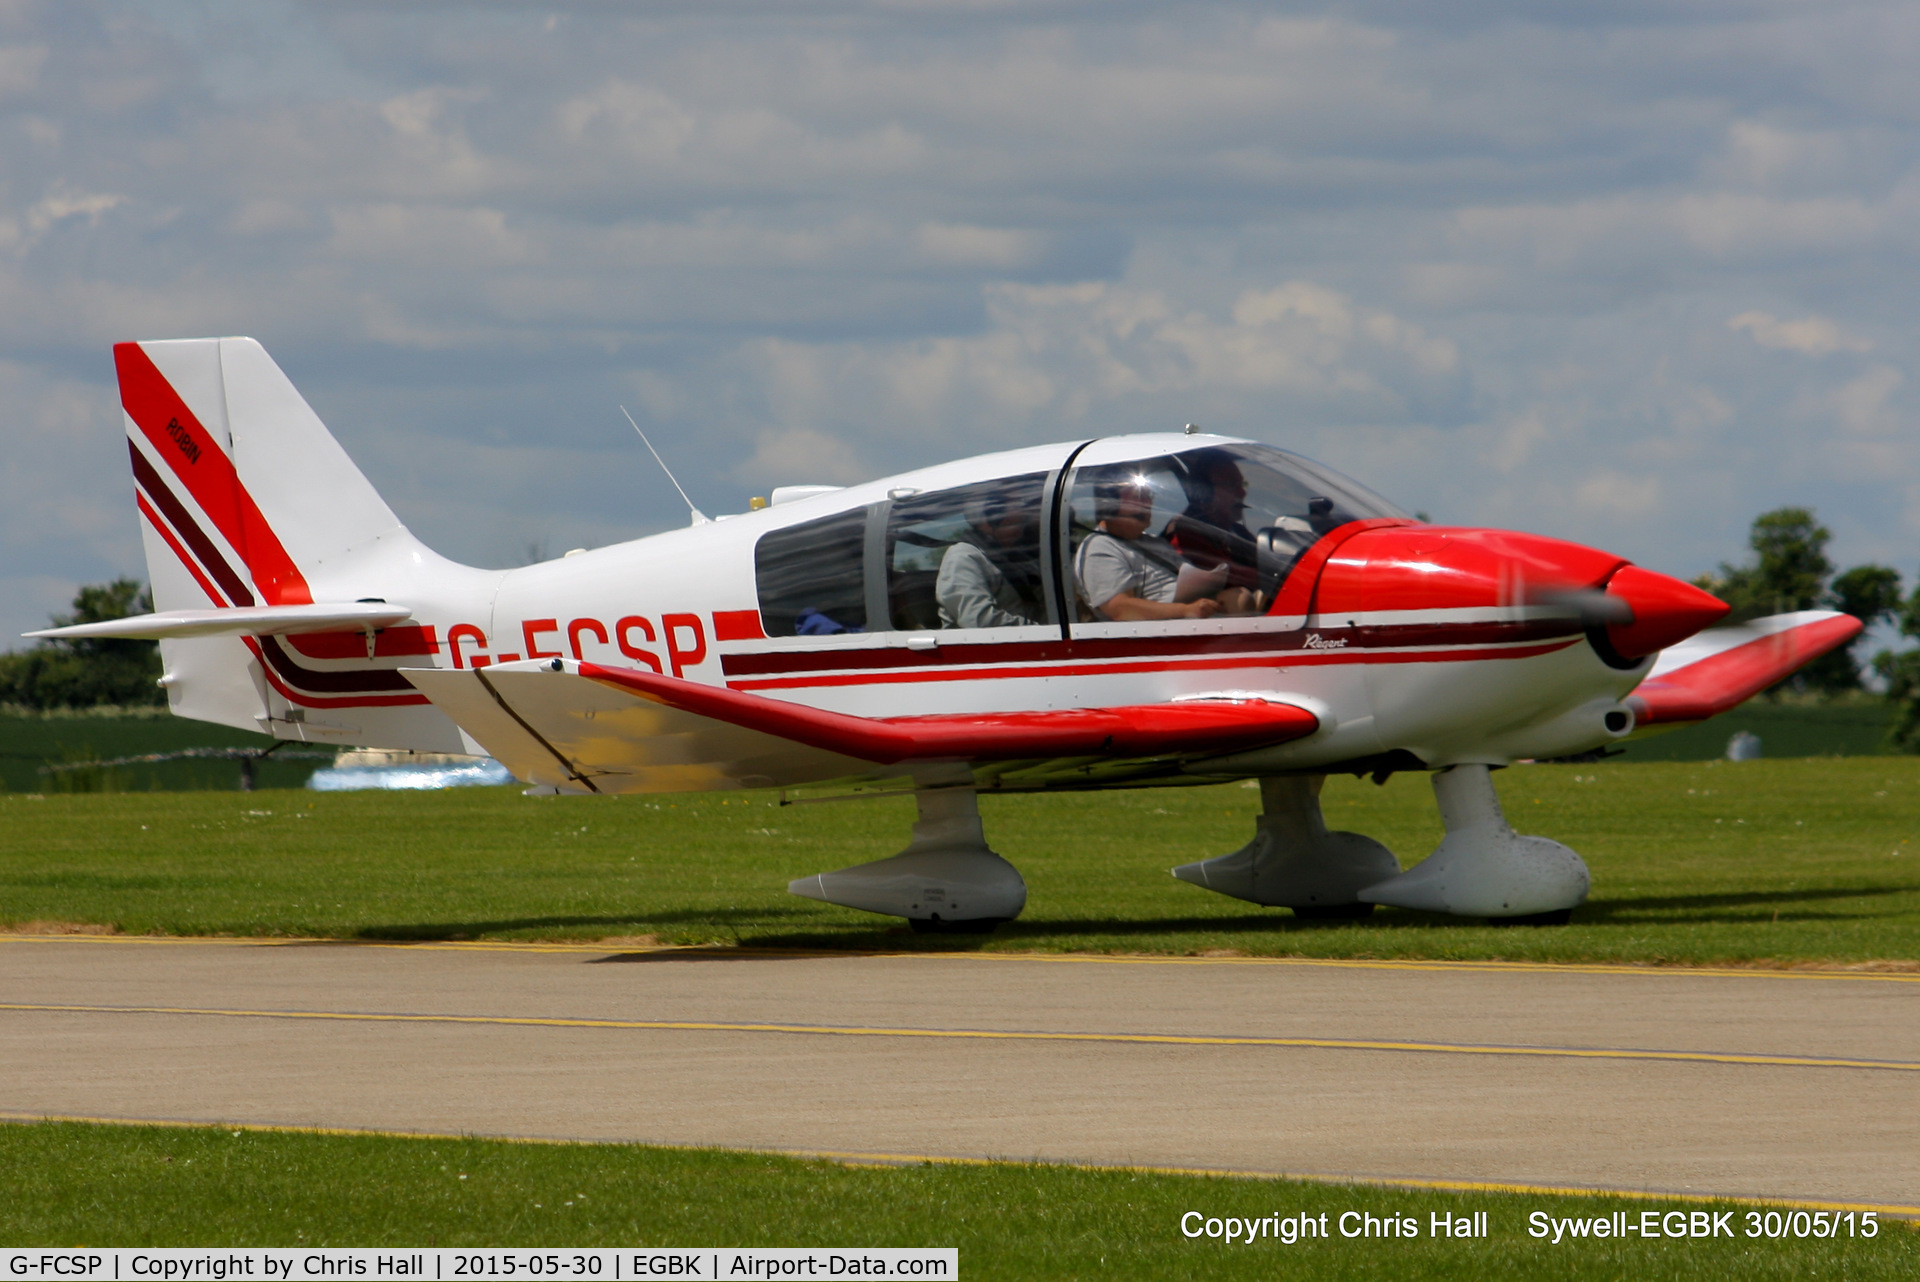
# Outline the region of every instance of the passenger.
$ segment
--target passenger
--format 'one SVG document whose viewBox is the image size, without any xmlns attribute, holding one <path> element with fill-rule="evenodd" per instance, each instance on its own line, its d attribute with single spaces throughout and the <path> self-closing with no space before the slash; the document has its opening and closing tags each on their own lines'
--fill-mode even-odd
<svg viewBox="0 0 1920 1282">
<path fill-rule="evenodd" d="M 1209 449 L 1191 452 L 1182 459 L 1189 469 L 1183 482 L 1188 498 L 1188 509 L 1168 523 L 1164 537 L 1188 563 L 1207 571 L 1226 566 L 1226 589 L 1218 596 L 1223 610 L 1233 614 L 1252 613 L 1260 607 L 1258 550 L 1254 534 L 1242 522 L 1247 505 L 1248 486 L 1236 459 L 1226 451 Z"/>
<path fill-rule="evenodd" d="M 1179 592 L 1181 556 L 1165 539 L 1146 534 L 1152 518 L 1152 489 L 1140 480 L 1125 480 L 1096 486 L 1097 532 L 1087 537 L 1077 553 L 1075 569 L 1081 590 L 1098 620 L 1127 621 L 1211 617 L 1219 611 L 1221 603 L 1208 596 L 1182 603 L 1175 600 Z"/>
<path fill-rule="evenodd" d="M 949 546 L 942 557 L 934 590 L 942 628 L 1030 626 L 1041 622 L 1029 599 L 1037 594 L 1037 575 L 1033 557 L 1038 541 L 1037 512 L 1005 495 L 992 495 L 968 506 L 969 530 L 962 540 Z"/>
</svg>

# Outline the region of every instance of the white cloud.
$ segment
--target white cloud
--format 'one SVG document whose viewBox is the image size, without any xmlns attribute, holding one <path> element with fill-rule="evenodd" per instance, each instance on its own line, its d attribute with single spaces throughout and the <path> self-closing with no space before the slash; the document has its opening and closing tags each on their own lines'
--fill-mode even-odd
<svg viewBox="0 0 1920 1282">
<path fill-rule="evenodd" d="M 1168 426 L 1184 405 L 1241 406 L 1276 396 L 1324 419 L 1402 421 L 1422 380 L 1456 375 L 1459 358 L 1454 346 L 1389 313 L 1359 306 L 1339 292 L 1303 280 L 1243 292 L 1221 317 L 1155 291 L 1101 283 L 1060 286 L 993 285 L 987 292 L 988 326 L 974 336 L 883 342 L 806 344 L 783 340 L 750 345 L 740 356 L 770 419 L 782 429 L 889 437 L 895 458 L 911 439 L 965 442 L 983 448 L 1095 432 Z"/>
<path fill-rule="evenodd" d="M 1868 352 L 1874 346 L 1870 341 L 1845 334 L 1831 319 L 1815 315 L 1792 321 L 1782 321 L 1765 311 L 1747 311 L 1730 318 L 1727 323 L 1729 329 L 1749 332 L 1754 340 L 1763 347 L 1793 351 L 1812 356 L 1824 356 L 1840 351 Z"/>
</svg>

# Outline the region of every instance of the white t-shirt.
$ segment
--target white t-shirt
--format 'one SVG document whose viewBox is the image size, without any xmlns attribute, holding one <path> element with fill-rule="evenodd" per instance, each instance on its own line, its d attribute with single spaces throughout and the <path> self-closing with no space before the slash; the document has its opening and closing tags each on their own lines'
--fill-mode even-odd
<svg viewBox="0 0 1920 1282">
<path fill-rule="evenodd" d="M 1181 558 L 1171 544 L 1157 536 L 1145 535 L 1133 540 L 1123 540 L 1103 532 L 1095 532 L 1083 542 L 1076 558 L 1076 572 L 1081 589 L 1098 619 L 1108 619 L 1100 608 L 1122 593 L 1150 601 L 1168 603 L 1175 599 Z"/>
</svg>

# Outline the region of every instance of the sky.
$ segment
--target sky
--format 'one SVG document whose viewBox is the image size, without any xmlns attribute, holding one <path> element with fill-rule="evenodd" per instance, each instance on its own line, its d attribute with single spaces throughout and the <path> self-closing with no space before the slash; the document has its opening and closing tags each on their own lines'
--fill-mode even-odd
<svg viewBox="0 0 1920 1282">
<path fill-rule="evenodd" d="M 410 528 L 446 556 L 498 567 L 685 524 L 685 508 L 619 412 L 631 410 L 701 509 L 727 513 L 777 484 L 852 482 L 996 448 L 1198 424 L 1305 452 L 1437 521 L 1523 529 L 1603 546 L 1650 568 L 1689 576 L 1742 557 L 1751 518 L 1778 505 L 1812 506 L 1833 533 L 1832 558 L 1920 572 L 1920 385 L 1920 10 L 1909 3 L 1553 3 L 1136 4 L 1126 0 L 700 0 L 454 3 L 431 0 L 0 0 L 0 632 L 40 627 L 84 583 L 144 573 L 109 348 L 116 340 L 246 334 L 262 341 Z"/>
</svg>

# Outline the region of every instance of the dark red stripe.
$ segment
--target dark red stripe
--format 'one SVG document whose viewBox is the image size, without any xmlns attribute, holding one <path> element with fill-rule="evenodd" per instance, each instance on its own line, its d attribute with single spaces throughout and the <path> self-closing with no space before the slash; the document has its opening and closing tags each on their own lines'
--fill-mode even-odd
<svg viewBox="0 0 1920 1282">
<path fill-rule="evenodd" d="M 300 693 L 287 686 L 264 661 L 260 644 L 261 638 L 245 636 L 240 638 L 263 664 L 263 673 L 268 683 L 289 701 L 304 707 L 337 708 L 353 708 L 425 705 L 431 703 L 424 695 L 417 693 L 406 695 L 371 695 L 343 698 L 328 698 Z"/>
<path fill-rule="evenodd" d="M 1303 629 L 1280 633 L 1259 633 L 945 645 L 925 651 L 897 647 L 784 650 L 727 654 L 721 659 L 727 677 L 830 671 L 963 667 L 1013 663 L 1022 664 L 1239 654 L 1308 655 L 1334 651 L 1443 646 L 1448 647 L 1532 643 L 1570 636 L 1580 632 L 1574 621 L 1552 620 L 1439 623 Z"/>
<path fill-rule="evenodd" d="M 218 588 L 194 559 L 169 526 L 154 509 L 144 494 L 136 489 L 136 506 L 142 515 L 159 535 L 201 588 L 210 603 L 216 607 L 224 607 L 232 604 L 223 598 Z"/>
<path fill-rule="evenodd" d="M 337 693 L 383 691 L 413 691 L 415 687 L 396 669 L 362 669 L 338 671 L 313 670 L 302 666 L 289 656 L 276 636 L 257 637 L 262 657 L 285 681 L 304 690 L 319 693 Z"/>
<path fill-rule="evenodd" d="M 1391 652 L 1381 653 L 1358 649 L 1298 653 L 1284 659 L 1264 656 L 1180 662 L 1161 660 L 1100 665 L 1014 667 L 826 674 L 728 681 L 729 687 L 744 690 L 792 689 L 835 686 L 1062 677 L 1099 677 L 1121 674 L 1259 669 L 1277 671 L 1310 666 L 1452 663 L 1525 659 L 1565 649 L 1578 642 L 1566 640 L 1537 645 L 1492 649 Z"/>
<path fill-rule="evenodd" d="M 146 459 L 136 444 L 129 439 L 132 468 L 137 484 L 173 527 L 228 597 L 230 604 L 250 607 L 256 603 L 247 583 L 231 566 L 217 547 Z"/>
</svg>

